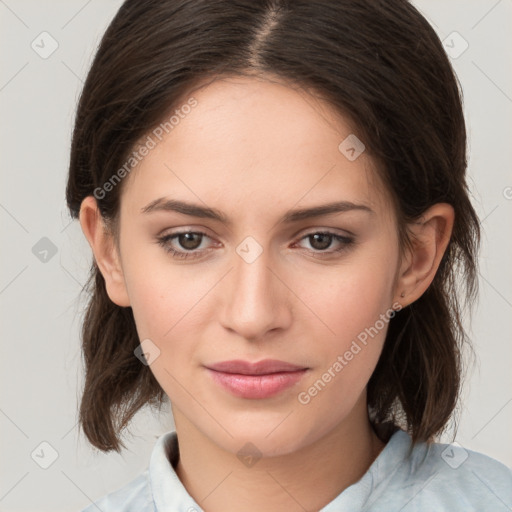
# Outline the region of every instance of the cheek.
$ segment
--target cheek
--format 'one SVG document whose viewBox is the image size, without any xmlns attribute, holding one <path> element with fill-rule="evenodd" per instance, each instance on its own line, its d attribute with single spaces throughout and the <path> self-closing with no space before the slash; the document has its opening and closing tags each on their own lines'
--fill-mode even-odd
<svg viewBox="0 0 512 512">
<path fill-rule="evenodd" d="M 335 424 L 348 416 L 363 393 L 380 357 L 388 327 L 390 310 L 383 299 L 384 295 L 375 287 L 370 286 L 366 292 L 350 298 L 341 291 L 333 296 L 325 313 L 326 322 L 336 334 L 327 336 L 317 336 L 314 356 L 317 363 L 310 377 L 297 392 L 296 399 L 302 418 L 322 418 L 322 429 L 327 430 Z M 317 426 L 312 426 L 312 435 L 318 435 Z M 364 281 L 358 280 L 359 285 Z"/>
<path fill-rule="evenodd" d="M 143 247 L 127 238 L 125 242 L 123 264 L 125 281 L 139 335 L 146 338 L 153 338 L 164 344 L 166 339 L 172 337 L 174 332 L 182 326 L 196 320 L 198 313 L 196 309 L 200 309 L 200 301 L 207 291 L 208 279 L 198 278 L 191 266 L 181 265 L 172 260 L 172 256 L 166 254 L 163 248 Z"/>
<path fill-rule="evenodd" d="M 397 256 L 391 248 L 382 247 L 372 252 L 380 257 L 362 255 L 349 264 L 339 268 L 326 279 L 319 280 L 311 277 L 304 289 L 310 289 L 309 297 L 311 308 L 324 323 L 317 322 L 315 341 L 317 362 L 320 364 L 308 385 L 312 385 L 320 379 L 318 393 L 340 405 L 348 400 L 355 400 L 366 385 L 378 361 L 388 328 L 390 317 L 392 317 L 393 275 L 390 271 Z M 326 393 L 322 391 L 325 383 Z"/>
<path fill-rule="evenodd" d="M 156 347 L 149 345 L 157 356 L 150 365 L 151 371 L 166 393 L 176 399 L 186 402 L 187 398 L 179 383 L 189 378 L 188 374 L 195 357 L 197 334 L 204 329 L 205 316 L 201 299 L 208 290 L 206 279 L 191 279 L 189 273 L 184 273 L 179 265 L 160 261 L 154 264 L 149 272 L 147 262 L 137 265 L 137 258 L 133 258 L 130 262 L 126 262 L 127 278 L 132 309 L 140 341 L 149 339 Z"/>
<path fill-rule="evenodd" d="M 366 328 L 371 326 L 391 307 L 393 295 L 393 275 L 391 270 L 394 255 L 383 250 L 378 252 L 383 257 L 354 258 L 354 261 L 339 267 L 328 273 L 309 276 L 303 288 L 307 295 L 307 301 L 313 311 L 330 329 L 325 329 L 326 336 L 337 341 L 333 344 L 339 348 Z"/>
</svg>

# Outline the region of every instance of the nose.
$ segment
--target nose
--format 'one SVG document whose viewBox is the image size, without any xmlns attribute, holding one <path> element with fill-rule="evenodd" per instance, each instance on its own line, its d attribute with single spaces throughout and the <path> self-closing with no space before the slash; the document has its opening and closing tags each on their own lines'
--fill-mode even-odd
<svg viewBox="0 0 512 512">
<path fill-rule="evenodd" d="M 271 331 L 288 328 L 291 321 L 291 293 L 273 268 L 269 252 L 265 250 L 252 262 L 247 261 L 235 252 L 233 256 L 233 268 L 228 276 L 222 291 L 223 295 L 221 321 L 223 327 L 236 333 L 247 340 L 254 341 L 263 339 Z"/>
</svg>

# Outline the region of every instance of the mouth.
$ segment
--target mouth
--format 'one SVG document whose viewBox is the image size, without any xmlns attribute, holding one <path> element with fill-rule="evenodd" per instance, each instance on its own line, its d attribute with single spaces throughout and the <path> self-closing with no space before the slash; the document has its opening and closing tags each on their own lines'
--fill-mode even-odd
<svg viewBox="0 0 512 512">
<path fill-rule="evenodd" d="M 305 367 L 278 360 L 265 360 L 254 363 L 240 360 L 234 360 L 211 364 L 206 367 L 213 381 L 232 394 L 236 396 L 248 399 L 262 399 L 277 395 L 300 381 L 309 369 Z"/>
</svg>

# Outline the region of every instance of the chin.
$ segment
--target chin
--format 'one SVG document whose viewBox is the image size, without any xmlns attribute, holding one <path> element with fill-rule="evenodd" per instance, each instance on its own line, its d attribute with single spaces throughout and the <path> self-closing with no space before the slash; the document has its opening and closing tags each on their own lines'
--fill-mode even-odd
<svg viewBox="0 0 512 512">
<path fill-rule="evenodd" d="M 285 414 L 281 414 L 276 421 L 276 415 L 272 415 L 266 419 L 262 418 L 258 420 L 253 419 L 249 422 L 238 421 L 236 425 L 231 422 L 228 430 L 232 437 L 226 435 L 224 431 L 221 433 L 217 430 L 213 439 L 218 445 L 222 446 L 225 450 L 237 455 L 246 450 L 250 452 L 254 451 L 259 457 L 272 457 L 286 455 L 296 451 L 313 441 L 310 432 L 304 429 L 305 424 L 292 424 L 293 412 L 288 419 L 285 419 L 289 411 Z M 296 417 L 293 421 L 297 421 Z"/>
</svg>

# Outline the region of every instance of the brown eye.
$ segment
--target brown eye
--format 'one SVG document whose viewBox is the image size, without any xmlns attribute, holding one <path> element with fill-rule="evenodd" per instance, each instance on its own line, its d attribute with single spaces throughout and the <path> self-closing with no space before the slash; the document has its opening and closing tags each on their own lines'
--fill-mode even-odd
<svg viewBox="0 0 512 512">
<path fill-rule="evenodd" d="M 187 233 L 182 233 L 177 236 L 177 240 L 181 247 L 188 250 L 193 250 L 197 249 L 200 245 L 202 240 L 202 233 L 189 232 Z"/>
<path fill-rule="evenodd" d="M 175 258 L 183 259 L 190 258 L 196 258 L 212 249 L 199 249 L 204 237 L 209 238 L 206 233 L 200 232 L 186 231 L 177 233 L 165 235 L 157 238 L 157 243 L 160 245 Z"/>
<path fill-rule="evenodd" d="M 322 251 L 328 249 L 331 244 L 333 240 L 333 236 L 326 233 L 317 233 L 310 235 L 308 237 L 312 246 L 315 250 L 320 250 Z"/>
<path fill-rule="evenodd" d="M 310 233 L 301 238 L 302 241 L 307 239 L 312 249 L 309 249 L 310 252 L 319 256 L 327 256 L 337 252 L 341 252 L 348 249 L 355 241 L 353 238 L 330 232 L 318 232 Z M 326 250 L 333 246 L 333 243 L 339 247 L 337 248 Z"/>
</svg>

